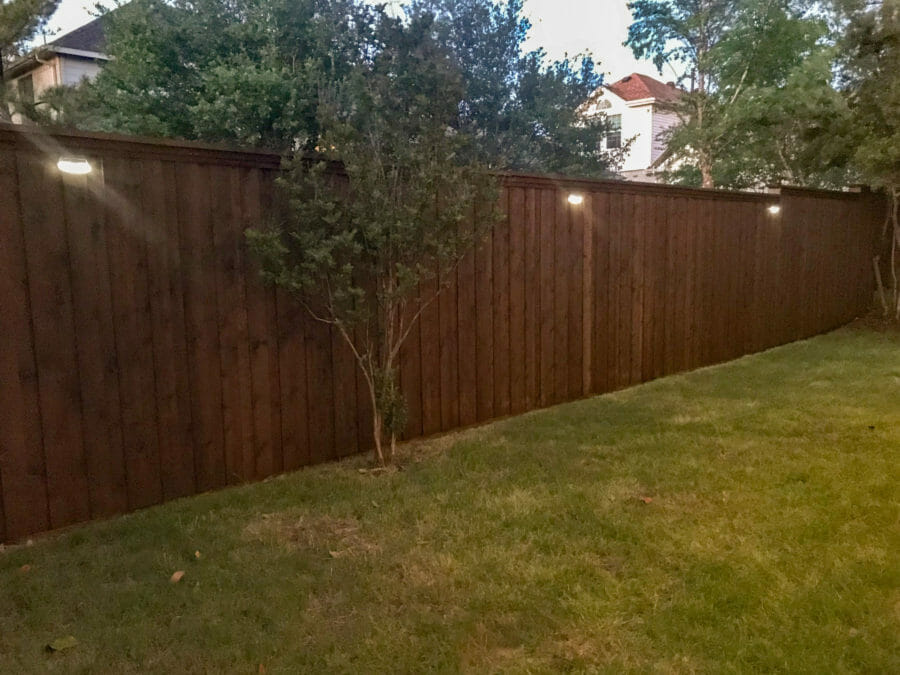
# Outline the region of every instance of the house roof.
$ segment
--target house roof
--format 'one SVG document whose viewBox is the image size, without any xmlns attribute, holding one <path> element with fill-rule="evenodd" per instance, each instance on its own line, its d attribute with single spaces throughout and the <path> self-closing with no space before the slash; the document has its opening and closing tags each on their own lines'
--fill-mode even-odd
<svg viewBox="0 0 900 675">
<path fill-rule="evenodd" d="M 4 69 L 3 80 L 11 80 L 25 74 L 39 66 L 43 60 L 52 58 L 54 54 L 78 58 L 104 61 L 109 60 L 104 51 L 106 46 L 105 34 L 102 21 L 104 17 L 98 17 L 92 21 L 48 43 L 38 46 L 23 57 L 14 62 Z"/>
<path fill-rule="evenodd" d="M 90 22 L 48 43 L 48 46 L 94 52 L 103 53 L 106 45 L 106 41 L 105 34 L 102 23 L 102 17 L 98 17 Z"/>
<path fill-rule="evenodd" d="M 625 101 L 632 101 L 652 98 L 661 101 L 673 101 L 680 97 L 682 91 L 673 85 L 661 82 L 649 76 L 637 73 L 633 73 L 607 86 L 608 89 Z"/>
</svg>

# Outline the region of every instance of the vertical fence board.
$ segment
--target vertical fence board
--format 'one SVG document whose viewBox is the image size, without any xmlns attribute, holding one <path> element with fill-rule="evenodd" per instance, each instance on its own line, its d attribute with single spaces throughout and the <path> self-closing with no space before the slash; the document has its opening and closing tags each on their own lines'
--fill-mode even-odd
<svg viewBox="0 0 900 675">
<path fill-rule="evenodd" d="M 304 328 L 305 344 L 305 362 L 308 376 L 307 389 L 307 413 L 310 457 L 313 462 L 321 462 L 335 457 L 335 405 L 332 381 L 333 376 L 331 343 L 331 332 L 328 326 L 316 320 L 307 318 Z"/>
<path fill-rule="evenodd" d="M 253 447 L 245 449 L 244 471 L 254 479 L 273 474 L 277 465 L 276 455 L 280 455 L 280 423 L 276 424 L 277 403 L 273 396 L 273 376 L 277 376 L 277 334 L 273 329 L 275 325 L 274 294 L 271 288 L 266 288 L 256 272 L 257 266 L 251 263 L 248 267 L 254 272 L 247 275 L 245 293 L 248 331 L 250 378 L 249 386 L 251 401 L 254 436 Z M 263 215 L 263 175 L 257 168 L 244 171 L 241 178 L 242 194 L 242 215 L 245 224 L 249 226 L 259 225 Z M 317 336 L 327 344 L 323 350 L 327 356 L 327 376 L 330 378 L 330 339 L 327 328 L 323 326 Z M 333 457 L 333 425 L 323 426 L 323 432 L 332 432 L 327 453 L 319 457 Z M 313 379 L 317 388 L 323 388 L 331 379 Z M 194 425 L 199 425 L 195 414 Z M 201 419 L 200 426 L 206 425 Z M 201 476 L 198 470 L 198 483 Z"/>
<path fill-rule="evenodd" d="M 434 298 L 421 314 L 420 321 L 421 355 L 422 424 L 425 436 L 441 431 L 441 380 L 440 357 L 440 302 Z M 437 281 L 429 280 L 421 285 L 423 298 L 433 298 L 437 289 Z"/>
<path fill-rule="evenodd" d="M 229 483 L 252 480 L 255 475 L 255 464 L 248 461 L 254 442 L 252 386 L 247 305 L 246 276 L 256 279 L 258 269 L 247 260 L 244 227 L 259 225 L 255 222 L 245 221 L 242 195 L 241 174 L 233 169 L 220 173 L 221 187 L 227 188 L 227 221 L 215 223 L 217 237 L 215 245 L 222 262 L 218 269 L 218 287 L 223 397 L 223 412 L 227 444 L 225 449 L 226 477 Z M 301 354 L 290 354 L 288 362 L 283 365 L 290 374 L 294 358 L 303 359 L 303 332 L 299 332 L 297 348 Z M 305 392 L 305 370 L 295 374 L 302 379 L 294 385 Z M 298 412 L 298 419 L 305 419 L 306 410 L 301 408 Z M 212 192 L 211 198 L 215 200 L 224 196 Z"/>
<path fill-rule="evenodd" d="M 695 229 L 690 219 L 689 202 L 686 198 L 678 199 L 676 210 L 676 223 L 680 231 L 680 238 L 681 242 L 679 264 L 681 268 L 681 276 L 683 283 L 676 295 L 676 301 L 681 318 L 681 322 L 676 330 L 678 335 L 679 343 L 675 358 L 675 366 L 679 372 L 693 368 L 691 347 L 693 334 L 695 281 L 694 271 L 697 265 L 695 243 Z"/>
<path fill-rule="evenodd" d="M 666 302 L 666 287 L 675 284 L 674 279 L 668 276 L 669 268 L 668 262 L 670 233 L 669 224 L 669 212 L 672 200 L 665 197 L 657 197 L 650 204 L 651 211 L 647 216 L 647 232 L 649 260 L 645 262 L 645 268 L 649 267 L 647 290 L 645 294 L 645 329 L 646 340 L 644 351 L 646 357 L 643 369 L 647 376 L 643 379 L 651 379 L 659 377 L 665 373 L 665 339 L 666 323 L 673 320 Z"/>
<path fill-rule="evenodd" d="M 185 319 L 188 331 L 189 376 L 197 487 L 201 492 L 225 485 L 221 365 L 219 350 L 218 316 L 214 269 L 213 239 L 210 218 L 210 203 L 209 168 L 196 164 L 178 165 L 178 197 L 179 227 L 182 241 L 181 258 L 184 283 Z"/>
<path fill-rule="evenodd" d="M 18 172 L 32 325 L 34 333 L 34 349 L 37 367 L 50 521 L 52 527 L 64 526 L 90 517 L 82 428 L 82 412 L 77 353 L 74 338 L 74 317 L 60 175 L 49 160 L 40 155 L 19 153 Z"/>
<path fill-rule="evenodd" d="M 566 265 L 569 280 L 568 297 L 567 361 L 568 365 L 567 388 L 564 400 L 571 400 L 582 396 L 584 388 L 583 357 L 583 331 L 582 326 L 583 308 L 583 259 L 585 212 L 589 205 L 589 199 L 585 199 L 580 205 L 569 207 L 567 251 L 567 260 Z"/>
<path fill-rule="evenodd" d="M 163 166 L 159 161 L 143 160 L 136 167 L 140 180 L 136 197 L 143 215 L 142 222 L 146 244 L 147 268 L 147 293 L 149 300 L 149 334 L 152 344 L 156 406 L 157 440 L 161 497 L 163 500 L 193 492 L 193 480 L 187 489 L 179 489 L 181 467 L 178 456 L 183 452 L 182 440 L 176 431 L 179 427 L 179 404 L 176 380 L 176 370 L 181 365 L 175 363 L 176 351 L 171 328 L 176 322 L 173 310 L 169 266 L 170 229 L 167 220 L 176 216 L 167 203 L 167 188 Z"/>
<path fill-rule="evenodd" d="M 555 229 L 556 215 L 555 192 L 547 189 L 541 189 L 540 196 L 539 251 L 541 264 L 540 271 L 540 304 L 541 308 L 539 346 L 540 356 L 539 377 L 540 387 L 540 406 L 551 405 L 555 400 L 555 315 L 555 284 L 556 274 Z"/>
<path fill-rule="evenodd" d="M 85 176 L 67 176 L 64 182 L 64 205 L 71 269 L 73 305 L 81 391 L 85 456 L 92 517 L 99 517 L 125 511 L 128 506 L 121 425 L 117 354 L 114 336 L 111 297 L 103 203 L 93 196 L 101 193 L 103 182 L 101 170 Z M 154 328 L 165 325 L 165 318 L 153 322 Z"/>
<path fill-rule="evenodd" d="M 401 348 L 400 355 L 400 377 L 401 389 L 405 397 L 408 412 L 405 439 L 422 435 L 422 390 L 421 371 L 420 328 L 418 320 L 411 327 L 408 335 Z M 409 327 L 414 318 L 414 313 L 408 306 L 403 313 L 403 326 Z"/>
<path fill-rule="evenodd" d="M 476 335 L 477 328 L 476 309 L 476 260 L 474 250 L 470 250 L 461 261 L 457 272 L 458 286 L 457 301 L 458 353 L 459 423 L 463 426 L 474 424 L 478 420 L 477 405 L 477 358 Z M 463 225 L 471 231 L 478 231 L 474 216 Z"/>
<path fill-rule="evenodd" d="M 679 249 L 681 232 L 677 218 L 678 198 L 665 199 L 666 222 L 665 226 L 666 236 L 666 246 L 664 256 L 663 276 L 658 295 L 662 302 L 664 319 L 662 330 L 657 332 L 658 347 L 661 360 L 661 374 L 669 374 L 677 371 L 676 357 L 680 339 L 678 332 L 681 316 L 677 301 L 678 292 L 685 284 L 681 272 L 683 268 Z"/>
<path fill-rule="evenodd" d="M 37 369 L 30 315 L 29 291 L 22 226 L 16 154 L 5 150 L 0 155 L 0 323 L 3 327 L 0 331 L 0 476 L 3 492 L 4 537 L 13 540 L 50 528 L 48 490 L 40 419 L 42 414 L 37 389 Z"/>
<path fill-rule="evenodd" d="M 595 295 L 594 291 L 595 219 L 594 194 L 589 194 L 586 199 L 586 204 L 582 218 L 581 285 L 582 312 L 581 317 L 582 355 L 582 396 L 588 396 L 594 389 L 593 381 L 594 337 L 594 327 Z"/>
<path fill-rule="evenodd" d="M 460 399 L 459 384 L 458 306 L 459 302 L 456 277 L 454 273 L 451 280 L 441 293 L 439 298 L 440 332 L 440 345 L 439 349 L 440 367 L 441 404 L 440 413 L 442 431 L 459 427 L 459 403 Z"/>
<path fill-rule="evenodd" d="M 610 195 L 595 191 L 592 196 L 592 228 L 593 232 L 592 283 L 589 291 L 593 297 L 592 316 L 593 330 L 591 368 L 591 393 L 605 392 L 610 390 L 610 372 L 608 357 L 611 342 L 610 337 L 611 316 L 610 309 L 610 298 L 608 290 L 611 285 L 610 272 L 610 233 L 609 210 Z"/>
<path fill-rule="evenodd" d="M 525 188 L 509 188 L 509 249 L 508 253 L 509 265 L 509 367 L 510 389 L 510 412 L 516 414 L 526 411 L 526 375 L 525 370 L 526 354 L 525 341 L 526 327 L 525 318 L 526 308 L 525 285 Z"/>
<path fill-rule="evenodd" d="M 357 366 L 354 355 L 337 327 L 331 330 L 332 343 L 333 373 L 332 381 L 334 392 L 335 445 L 337 458 L 358 452 L 357 408 L 356 375 Z"/>
<path fill-rule="evenodd" d="M 499 208 L 503 218 L 493 232 L 493 312 L 494 416 L 508 415 L 510 411 L 510 310 L 509 279 L 510 225 L 509 190 L 504 190 L 501 195 Z"/>
<path fill-rule="evenodd" d="M 524 246 L 525 266 L 523 271 L 524 279 L 525 321 L 524 367 L 525 371 L 525 408 L 531 410 L 539 404 L 540 396 L 540 378 L 541 292 L 540 274 L 541 262 L 540 237 L 540 191 L 534 188 L 528 188 L 525 193 L 524 214 Z"/>
<path fill-rule="evenodd" d="M 633 243 L 632 262 L 630 270 L 632 299 L 632 326 L 631 367 L 630 384 L 642 382 L 643 364 L 643 351 L 644 343 L 650 339 L 646 334 L 644 322 L 644 296 L 648 278 L 644 276 L 648 225 L 652 217 L 651 206 L 649 200 L 636 198 L 631 225 L 633 236 Z"/>
<path fill-rule="evenodd" d="M 276 297 L 278 312 L 278 344 L 281 405 L 281 416 L 282 462 L 284 470 L 289 471 L 310 463 L 309 451 L 307 390 L 308 374 L 306 368 L 306 353 L 304 327 L 306 311 L 297 300 L 284 291 L 279 290 Z M 244 383 L 240 381 L 240 371 L 237 360 L 239 356 L 235 348 L 234 360 L 227 363 L 223 355 L 223 368 L 229 368 L 228 378 L 229 384 L 237 389 L 232 405 L 236 408 L 233 412 L 235 426 L 241 430 L 245 416 L 245 409 L 252 410 L 248 399 L 245 403 Z"/>
<path fill-rule="evenodd" d="M 607 355 L 606 359 L 607 381 L 606 391 L 611 391 L 620 387 L 623 378 L 620 364 L 621 342 L 620 336 L 621 312 L 620 290 L 623 271 L 621 246 L 622 234 L 622 195 L 613 193 L 608 196 L 608 214 L 606 224 L 608 244 L 608 271 L 606 279 L 607 321 L 602 329 L 606 334 Z"/>
<path fill-rule="evenodd" d="M 553 370 L 555 382 L 553 400 L 556 403 L 568 400 L 569 357 L 569 323 L 570 279 L 571 273 L 570 260 L 571 215 L 564 193 L 558 189 L 554 193 L 554 199 L 556 212 L 554 238 L 555 275 L 554 306 L 555 314 L 554 325 L 555 333 Z"/>
<path fill-rule="evenodd" d="M 243 440 L 242 417 L 242 383 L 238 378 L 239 318 L 235 309 L 243 305 L 237 301 L 234 272 L 237 264 L 236 256 L 242 233 L 231 224 L 235 221 L 232 200 L 219 192 L 223 186 L 230 186 L 230 171 L 225 167 L 210 166 L 209 171 L 209 193 L 214 266 L 210 271 L 214 279 L 216 301 L 219 350 L 219 370 L 221 374 L 224 477 L 226 483 L 238 483 L 242 477 L 242 446 Z"/>
<path fill-rule="evenodd" d="M 494 416 L 493 330 L 492 298 L 493 294 L 492 256 L 493 232 L 486 235 L 476 248 L 476 338 L 477 384 L 476 396 L 477 416 L 479 421 L 487 420 Z M 495 224 L 493 230 L 499 225 Z"/>
<path fill-rule="evenodd" d="M 634 225 L 635 211 L 635 198 L 632 193 L 621 196 L 621 208 L 619 212 L 619 226 L 618 271 L 616 278 L 618 285 L 618 303 L 619 307 L 617 321 L 617 349 L 616 358 L 619 373 L 617 388 L 627 387 L 632 381 L 632 327 L 634 320 L 632 312 L 634 301 L 633 275 L 636 262 L 636 229 Z"/>
<path fill-rule="evenodd" d="M 172 454 L 161 468 L 164 496 L 170 498 L 193 494 L 197 489 L 195 449 L 193 438 L 193 415 L 190 390 L 187 321 L 185 315 L 185 296 L 178 211 L 177 169 L 174 162 L 163 162 L 162 169 L 164 188 L 165 237 L 164 257 L 171 316 L 166 327 L 171 339 L 172 351 L 170 356 L 173 362 L 177 417 L 176 425 L 168 430 L 173 442 Z M 248 387 L 249 379 L 242 379 L 244 386 Z M 245 442 L 245 451 L 253 444 Z"/>
<path fill-rule="evenodd" d="M 710 341 L 711 324 L 710 320 L 711 306 L 711 278 L 713 266 L 711 239 L 712 229 L 711 202 L 695 200 L 693 212 L 696 223 L 698 256 L 698 263 L 696 271 L 697 279 L 697 294 L 698 314 L 696 322 L 697 327 L 694 336 L 697 366 L 704 366 L 710 363 Z"/>
</svg>

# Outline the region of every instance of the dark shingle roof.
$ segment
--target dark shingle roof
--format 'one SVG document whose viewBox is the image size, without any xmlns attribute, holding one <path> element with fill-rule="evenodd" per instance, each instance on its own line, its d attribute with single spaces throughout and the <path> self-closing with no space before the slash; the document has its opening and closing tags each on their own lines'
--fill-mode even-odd
<svg viewBox="0 0 900 675">
<path fill-rule="evenodd" d="M 63 35 L 49 43 L 48 46 L 94 52 L 103 53 L 105 48 L 106 40 L 102 22 L 103 18 L 100 17 L 70 32 Z"/>
</svg>

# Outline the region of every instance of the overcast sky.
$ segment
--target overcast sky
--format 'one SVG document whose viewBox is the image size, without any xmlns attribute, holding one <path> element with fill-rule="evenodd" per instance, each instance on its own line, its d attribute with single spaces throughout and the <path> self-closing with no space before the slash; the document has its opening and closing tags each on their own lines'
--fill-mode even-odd
<svg viewBox="0 0 900 675">
<path fill-rule="evenodd" d="M 628 48 L 622 46 L 631 17 L 625 0 L 525 0 L 525 12 L 533 25 L 526 44 L 527 50 L 543 47 L 551 59 L 561 59 L 566 54 L 573 55 L 586 51 L 591 52 L 598 63 L 600 71 L 606 73 L 610 82 L 632 72 L 639 72 L 658 77 L 653 63 L 636 61 Z M 91 20 L 95 0 L 63 0 L 48 27 L 58 35 L 70 31 Z M 672 73 L 665 73 L 661 79 L 673 79 Z M 112 6 L 113 2 L 108 0 L 105 4 Z"/>
</svg>

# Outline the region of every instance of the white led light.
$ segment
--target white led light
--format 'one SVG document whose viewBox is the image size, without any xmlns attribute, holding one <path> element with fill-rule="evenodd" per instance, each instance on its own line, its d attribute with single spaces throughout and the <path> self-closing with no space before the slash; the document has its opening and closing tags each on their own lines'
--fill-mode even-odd
<svg viewBox="0 0 900 675">
<path fill-rule="evenodd" d="M 583 195 L 576 193 L 570 193 L 567 198 L 568 203 L 574 205 L 578 205 L 582 204 L 583 200 Z"/>
<path fill-rule="evenodd" d="M 781 208 L 778 204 L 772 204 L 767 207 L 767 209 L 768 213 L 772 215 L 776 215 L 780 212 Z"/>
<path fill-rule="evenodd" d="M 62 157 L 57 161 L 57 166 L 59 170 L 65 173 L 77 175 L 84 175 L 90 173 L 92 169 L 91 165 L 86 159 L 73 157 Z"/>
</svg>

